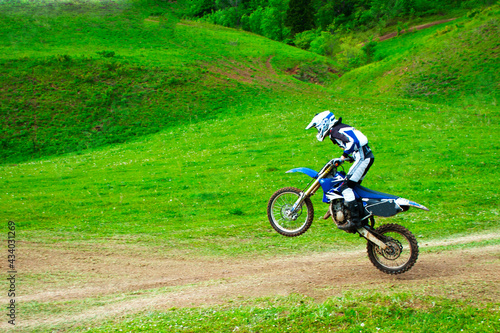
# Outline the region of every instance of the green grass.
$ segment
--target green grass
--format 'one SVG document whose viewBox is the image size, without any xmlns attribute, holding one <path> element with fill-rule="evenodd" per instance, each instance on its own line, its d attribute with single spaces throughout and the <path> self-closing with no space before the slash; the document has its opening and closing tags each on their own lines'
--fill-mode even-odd
<svg viewBox="0 0 500 333">
<path fill-rule="evenodd" d="M 329 142 L 317 143 L 314 132 L 303 129 L 315 113 L 328 109 L 368 135 L 376 160 L 363 186 L 409 198 L 430 208 L 429 213 L 415 209 L 378 223 L 390 222 L 405 225 L 422 241 L 498 231 L 499 145 L 500 115 L 496 102 L 498 95 L 496 12 L 451 24 L 463 25 L 442 33 L 441 27 L 408 35 L 380 44 L 379 55 L 383 60 L 346 75 L 329 87 L 301 82 L 283 73 L 301 63 L 314 63 L 321 68 L 332 64 L 323 58 L 249 33 L 156 15 L 167 8 L 111 2 L 97 8 L 64 5 L 0 11 L 0 126 L 0 221 L 16 220 L 16 240 L 50 247 L 51 243 L 78 248 L 90 245 L 102 249 L 120 244 L 139 251 L 177 257 L 273 257 L 365 247 L 363 240 L 335 229 L 332 221 L 319 220 L 327 208 L 317 194 L 313 199 L 317 216 L 310 230 L 299 238 L 284 238 L 273 231 L 266 218 L 267 199 L 279 188 L 289 186 L 304 188 L 309 181 L 305 175 L 284 173 L 289 169 L 301 166 L 317 169 L 331 158 L 340 156 L 341 151 Z M 295 331 L 335 329 L 370 332 L 387 331 L 499 331 L 498 306 L 492 303 L 476 304 L 468 300 L 453 301 L 442 295 L 414 294 L 410 292 L 348 294 L 318 303 L 299 295 L 243 302 L 227 306 L 154 312 L 103 323 L 93 331 L 153 331 L 157 329 L 194 332 L 216 328 L 220 331 Z M 115 297 L 57 303 L 26 303 L 28 315 L 69 313 L 68 304 L 84 310 L 91 302 L 115 303 Z M 71 283 L 93 277 L 56 271 L 22 276 L 22 283 L 32 289 L 43 279 Z M 423 81 L 441 97 L 412 95 L 403 87 Z M 452 67 L 459 70 L 457 91 L 441 86 Z M 395 73 L 417 57 L 421 62 L 411 74 L 399 77 Z M 477 44 L 477 28 L 492 28 Z M 452 51 L 459 39 L 462 54 Z M 497 245 L 497 239 L 481 243 Z M 6 235 L 6 222 L 0 226 Z"/>
<path fill-rule="evenodd" d="M 416 99 L 436 103 L 452 104 L 466 107 L 497 108 L 500 91 L 498 84 L 500 69 L 497 59 L 500 42 L 500 30 L 499 26 L 500 8 L 498 5 L 486 9 L 474 16 L 464 17 L 417 32 L 412 32 L 377 44 L 377 48 L 374 57 L 378 61 L 350 72 L 336 82 L 336 89 L 349 94 Z"/>
<path fill-rule="evenodd" d="M 268 199 L 275 190 L 287 186 L 305 187 L 309 180 L 305 175 L 285 174 L 286 170 L 300 166 L 318 168 L 330 158 L 340 155 L 341 151 L 328 142 L 317 143 L 314 133 L 304 131 L 303 126 L 314 112 L 328 107 L 364 131 L 371 141 L 376 161 L 364 184 L 370 188 L 400 195 L 426 205 L 431 212 L 412 210 L 389 220 L 407 226 L 419 237 L 443 237 L 460 233 L 473 233 L 485 230 L 497 230 L 499 170 L 496 161 L 498 146 L 493 139 L 493 133 L 498 132 L 498 116 L 490 112 L 480 116 L 456 112 L 456 108 L 408 101 L 383 102 L 378 100 L 331 98 L 329 92 L 319 90 L 308 95 L 284 95 L 260 100 L 260 104 L 243 105 L 230 110 L 230 114 L 246 116 L 228 116 L 176 128 L 129 143 L 50 159 L 0 167 L 3 187 L 0 193 L 3 218 L 17 220 L 20 237 L 38 242 L 128 242 L 158 247 L 161 251 L 214 256 L 243 256 L 301 253 L 305 251 L 325 251 L 359 244 L 359 240 L 336 230 L 330 221 L 319 220 L 327 207 L 315 196 L 316 219 L 310 231 L 301 237 L 288 239 L 275 234 L 268 224 L 265 210 Z"/>
<path fill-rule="evenodd" d="M 82 5 L 82 10 L 76 10 L 79 6 L 19 6 L 0 4 L 0 88 L 2 94 L 0 101 L 0 127 L 0 162 L 18 162 L 35 158 L 123 142 L 170 127 L 206 120 L 227 112 L 228 107 L 259 98 L 261 94 L 273 94 L 284 85 L 296 89 L 291 78 L 273 76 L 266 64 L 268 60 L 278 72 L 305 61 L 316 61 L 322 57 L 292 48 L 284 48 L 280 44 L 255 35 L 215 26 L 172 19 L 167 22 L 165 16 L 157 13 L 169 13 L 168 4 L 153 6 L 139 2 L 129 4 L 105 2 L 103 6 Z"/>
<path fill-rule="evenodd" d="M 464 288 L 459 286 L 454 288 L 444 287 L 450 293 L 446 296 L 439 294 L 432 296 L 425 295 L 428 291 L 419 290 L 407 291 L 396 291 L 390 288 L 384 292 L 369 290 L 343 293 L 341 296 L 331 297 L 324 301 L 318 302 L 311 298 L 295 294 L 285 297 L 275 297 L 251 300 L 241 300 L 236 303 L 219 306 L 152 311 L 120 319 L 119 322 L 110 321 L 93 328 L 76 323 L 70 330 L 77 332 L 83 331 L 88 332 L 416 332 L 466 332 L 492 332 L 500 330 L 500 317 L 498 305 L 480 302 L 473 299 L 464 298 L 456 291 Z"/>
<path fill-rule="evenodd" d="M 243 307 L 233 308 L 190 310 L 183 310 L 164 313 L 153 313 L 126 322 L 119 326 L 108 326 L 94 331 L 117 331 L 121 328 L 134 332 L 162 332 L 170 330 L 180 332 L 203 332 L 207 331 L 228 332 L 236 331 L 245 332 L 326 332 L 336 331 L 357 332 L 397 331 L 402 332 L 446 332 L 450 330 L 476 332 L 495 331 L 500 328 L 498 309 L 489 305 L 478 307 L 474 301 L 451 301 L 443 297 L 416 297 L 410 294 L 398 294 L 387 296 L 375 294 L 367 296 L 349 295 L 317 304 L 313 300 L 294 295 L 284 299 L 272 299 L 255 306 L 249 305 Z"/>
<path fill-rule="evenodd" d="M 4 15 L 2 23 L 11 32 L 21 28 L 23 20 L 39 20 L 40 29 L 52 29 L 50 35 L 35 31 L 31 41 L 44 35 L 53 48 L 36 49 L 36 44 L 18 42 L 4 45 L 10 52 L 0 80 L 24 89 L 5 88 L 2 103 L 30 103 L 30 93 L 41 90 L 30 80 L 16 80 L 16 75 L 36 71 L 48 90 L 39 96 L 35 107 L 14 109 L 4 104 L 4 114 L 46 121 L 45 127 L 18 120 L 18 127 L 25 127 L 25 136 L 9 134 L 20 130 L 8 125 L 12 117 L 3 117 L 15 153 L 3 153 L 15 160 L 29 158 L 33 132 L 37 128 L 37 140 L 45 140 L 49 148 L 39 154 L 79 150 L 60 157 L 37 158 L 22 164 L 4 164 L 0 166 L 0 208 L 2 219 L 17 221 L 21 239 L 44 243 L 59 242 L 132 243 L 170 253 L 212 256 L 242 256 L 290 254 L 331 250 L 361 245 L 359 240 L 336 230 L 331 221 L 319 220 L 327 207 L 315 196 L 316 219 L 310 231 L 301 237 L 288 239 L 275 234 L 268 224 L 265 210 L 268 199 L 275 190 L 287 186 L 305 187 L 309 180 L 306 176 L 285 174 L 286 170 L 300 166 L 318 169 L 329 159 L 340 155 L 340 150 L 327 142 L 317 143 L 314 133 L 302 130 L 314 114 L 327 108 L 368 135 L 377 160 L 363 185 L 423 203 L 431 212 L 412 210 L 387 221 L 407 225 L 419 238 L 443 237 L 498 229 L 498 153 L 499 113 L 497 108 L 464 108 L 400 99 L 390 100 L 344 96 L 329 88 L 303 83 L 282 74 L 292 63 L 320 57 L 251 34 L 209 25 L 186 22 L 163 34 L 159 27 L 144 25 L 143 17 L 149 18 L 152 11 L 133 13 L 123 10 L 114 15 L 90 12 L 80 16 L 64 12 L 54 16 Z M 54 23 L 60 21 L 70 26 L 78 22 L 94 33 L 68 40 L 56 36 L 64 31 Z M 241 78 L 224 78 L 219 72 L 231 68 L 235 76 L 239 67 L 256 69 L 257 82 L 247 82 Z M 122 32 L 134 36 L 129 44 L 120 43 L 119 35 L 109 33 L 124 26 L 119 22 L 133 22 Z M 170 112 L 160 113 L 169 106 L 157 98 L 174 95 Z M 103 119 L 109 119 L 104 131 L 90 130 Z M 210 70 L 196 66 L 225 60 Z M 264 62 L 271 57 L 276 74 L 271 73 Z M 61 113 L 52 106 L 76 105 Z M 133 137 L 132 141 L 120 145 L 102 146 L 110 142 L 123 142 Z M 147 48 L 138 45 L 138 37 L 152 46 Z M 62 92 L 48 89 L 49 85 L 60 85 Z M 63 47 L 67 56 L 56 55 Z"/>
<path fill-rule="evenodd" d="M 270 75 L 265 63 L 269 58 L 276 71 L 281 73 L 298 65 L 308 72 L 301 74 L 316 81 L 333 85 L 333 89 L 352 95 L 383 96 L 397 98 L 404 97 L 434 102 L 495 109 L 499 94 L 496 50 L 499 44 L 498 6 L 490 8 L 477 15 L 379 43 L 374 59 L 383 59 L 345 75 L 338 81 L 328 68 L 337 66 L 324 58 L 251 34 L 205 24 L 184 21 L 179 23 L 170 13 L 169 4 L 118 3 L 106 2 L 97 7 L 91 3 L 69 6 L 55 3 L 51 6 L 16 6 L 1 3 L 0 20 L 0 92 L 0 127 L 0 161 L 15 163 L 35 158 L 123 142 L 187 122 L 210 119 L 242 101 L 254 100 L 280 94 L 282 90 L 295 91 L 301 88 L 293 83 L 293 79 Z"/>
<path fill-rule="evenodd" d="M 236 331 L 245 332 L 327 332 L 335 331 L 356 332 L 398 331 L 403 332 L 446 332 L 450 330 L 476 332 L 494 331 L 499 329 L 498 310 L 491 306 L 478 308 L 474 302 L 452 302 L 445 298 L 427 297 L 419 299 L 408 294 L 379 297 L 375 295 L 366 297 L 348 297 L 335 299 L 319 304 L 299 296 L 292 296 L 286 299 L 273 299 L 260 305 L 216 310 L 209 309 L 172 311 L 171 313 L 153 313 L 126 322 L 119 326 L 113 325 L 90 331 L 101 332 L 117 331 L 121 328 L 134 332 L 162 332 L 170 330 L 180 332 L 203 332 L 207 331 L 228 332 Z"/>
</svg>

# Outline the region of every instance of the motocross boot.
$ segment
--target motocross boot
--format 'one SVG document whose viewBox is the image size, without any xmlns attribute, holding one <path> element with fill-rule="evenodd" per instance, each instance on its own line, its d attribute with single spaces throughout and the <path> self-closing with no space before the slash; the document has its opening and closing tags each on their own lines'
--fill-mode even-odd
<svg viewBox="0 0 500 333">
<path fill-rule="evenodd" d="M 360 214 L 359 205 L 357 201 L 350 201 L 352 202 L 347 202 L 346 205 L 350 212 L 350 218 L 347 222 L 343 224 L 338 226 L 339 229 L 346 231 L 354 231 L 358 228 L 362 226 L 362 224 L 360 220 Z"/>
</svg>

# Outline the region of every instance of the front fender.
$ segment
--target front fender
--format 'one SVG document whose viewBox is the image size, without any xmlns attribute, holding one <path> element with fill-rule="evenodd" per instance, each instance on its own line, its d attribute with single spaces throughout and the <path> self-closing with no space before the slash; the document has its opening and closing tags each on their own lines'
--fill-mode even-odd
<svg viewBox="0 0 500 333">
<path fill-rule="evenodd" d="M 293 173 L 298 172 L 303 173 L 315 179 L 318 177 L 318 172 L 317 172 L 314 170 L 308 168 L 304 168 L 303 167 L 299 168 L 296 168 L 286 171 L 286 173 Z"/>
</svg>

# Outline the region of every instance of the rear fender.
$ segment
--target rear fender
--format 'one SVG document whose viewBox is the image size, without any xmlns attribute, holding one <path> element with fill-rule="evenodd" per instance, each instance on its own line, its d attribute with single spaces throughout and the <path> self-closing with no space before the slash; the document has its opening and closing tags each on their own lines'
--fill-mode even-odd
<svg viewBox="0 0 500 333">
<path fill-rule="evenodd" d="M 427 211 L 429 211 L 430 210 L 426 207 L 422 205 L 404 198 L 398 198 L 396 201 L 396 202 L 399 206 L 403 207 L 407 206 L 408 208 L 409 206 L 413 207 Z"/>
</svg>

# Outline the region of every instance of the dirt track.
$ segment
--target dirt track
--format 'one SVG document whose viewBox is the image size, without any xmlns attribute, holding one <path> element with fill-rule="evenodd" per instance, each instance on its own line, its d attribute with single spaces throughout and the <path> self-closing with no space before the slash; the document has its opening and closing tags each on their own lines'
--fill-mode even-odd
<svg viewBox="0 0 500 333">
<path fill-rule="evenodd" d="M 109 247 L 103 251 L 95 251 L 95 244 L 91 248 L 77 247 L 24 244 L 22 250 L 24 255 L 19 264 L 24 275 L 42 274 L 43 278 L 26 283 L 17 299 L 20 304 L 31 301 L 46 302 L 78 300 L 95 297 L 110 297 L 113 301 L 81 311 L 46 317 L 35 315 L 19 319 L 19 326 L 32 328 L 45 323 L 51 325 L 114 317 L 138 311 L 225 303 L 230 300 L 297 293 L 307 295 L 319 300 L 336 295 L 350 289 L 398 288 L 429 287 L 435 288 L 441 285 L 462 284 L 469 285 L 470 293 L 453 297 L 473 297 L 479 300 L 490 301 L 500 299 L 500 246 L 481 247 L 443 252 L 422 252 L 415 267 L 404 275 L 392 276 L 381 273 L 371 265 L 362 246 L 357 251 L 270 259 L 214 260 L 165 258 L 151 253 L 144 257 L 138 255 L 129 247 Z M 496 233 L 480 236 L 463 238 L 444 243 L 468 243 L 479 240 L 500 238 Z M 124 295 L 124 293 L 138 291 L 136 295 Z M 441 245 L 434 243 L 427 246 Z"/>
<path fill-rule="evenodd" d="M 450 18 L 452 19 L 447 19 L 433 22 L 417 26 L 414 26 L 405 30 L 403 30 L 399 33 L 403 34 L 409 32 L 413 32 L 431 27 L 438 24 L 445 23 L 455 20 L 457 19 L 455 18 Z M 392 38 L 397 36 L 399 32 L 394 32 L 378 37 L 378 41 L 384 41 Z"/>
</svg>

